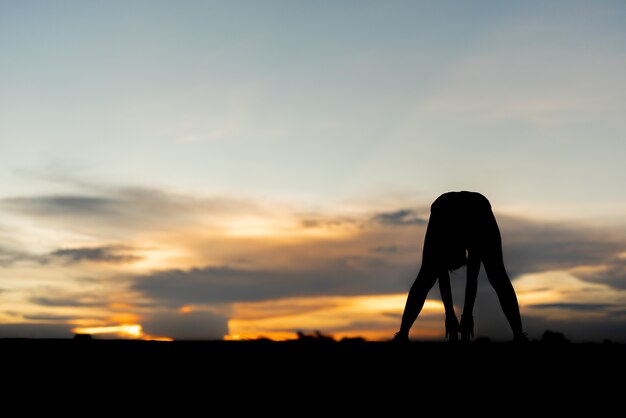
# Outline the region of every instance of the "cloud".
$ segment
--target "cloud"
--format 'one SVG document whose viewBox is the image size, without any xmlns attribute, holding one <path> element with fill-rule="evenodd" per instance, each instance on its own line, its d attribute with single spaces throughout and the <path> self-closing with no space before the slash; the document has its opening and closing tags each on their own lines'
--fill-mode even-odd
<svg viewBox="0 0 626 418">
<path fill-rule="evenodd" d="M 244 267 L 238 263 L 190 268 L 165 269 L 129 277 L 131 290 L 166 306 L 272 300 L 291 297 L 369 295 L 407 292 L 419 268 L 423 235 L 407 229 L 397 229 L 396 225 L 413 225 L 410 220 L 418 213 L 400 209 L 396 211 L 379 212 L 374 216 L 364 214 L 360 221 L 355 215 L 350 218 L 356 223 L 376 225 L 374 229 L 366 227 L 355 229 L 353 234 L 339 241 L 313 241 L 300 243 L 296 246 L 289 244 L 270 246 L 264 242 L 244 255 L 248 261 Z M 502 215 L 498 217 L 502 232 L 506 266 L 512 280 L 527 273 L 570 269 L 582 265 L 602 265 L 609 255 L 624 252 L 625 246 L 619 238 L 604 231 L 583 226 L 535 221 Z M 499 333 L 506 333 L 508 326 L 494 292 L 482 271 L 479 293 L 486 304 L 483 311 L 501 318 Z M 463 299 L 463 288 L 465 270 L 457 272 L 455 300 L 460 303 Z M 440 298 L 436 285 L 429 297 Z M 326 217 L 324 223 L 334 225 L 332 217 Z M 345 222 L 345 218 L 338 214 L 337 223 Z M 318 227 L 320 223 L 308 223 L 308 227 Z"/>
<path fill-rule="evenodd" d="M 534 221 L 502 215 L 498 216 L 502 235 L 504 258 L 507 269 L 513 278 L 528 273 L 572 268 L 587 265 L 603 265 L 606 261 L 625 251 L 626 247 L 623 233 L 585 226 Z"/>
<path fill-rule="evenodd" d="M 51 297 L 45 296 L 36 296 L 29 299 L 30 302 L 37 305 L 47 307 L 103 307 L 107 306 L 107 302 L 106 298 L 99 297 L 98 295 L 76 295 L 72 296 L 66 295 L 56 296 Z"/>
<path fill-rule="evenodd" d="M 165 270 L 133 278 L 132 289 L 150 297 L 172 305 L 214 303 L 226 303 L 244 301 L 257 301 L 299 296 L 348 295 L 391 293 L 407 290 L 406 279 L 413 276 L 412 266 L 392 265 L 378 259 L 360 258 L 344 258 L 342 259 L 327 259 L 320 262 L 325 266 L 310 270 L 293 267 L 273 270 L 257 269 L 243 269 L 228 267 L 208 267 L 185 270 Z"/>
<path fill-rule="evenodd" d="M 78 319 L 76 315 L 71 316 L 67 315 L 42 314 L 35 314 L 33 315 L 23 315 L 23 318 L 30 321 L 45 321 L 62 322 L 66 322 Z M 82 319 L 85 319 L 84 315 L 79 317 Z"/>
<path fill-rule="evenodd" d="M 6 198 L 0 200 L 0 205 L 5 209 L 16 212 L 21 212 L 28 215 L 51 217 L 61 216 L 65 217 L 70 216 L 106 216 L 114 214 L 119 208 L 122 202 L 117 199 L 75 195 L 51 195 L 47 196 Z"/>
<path fill-rule="evenodd" d="M 371 219 L 374 223 L 378 223 L 387 226 L 396 226 L 419 225 L 425 225 L 429 221 L 419 212 L 412 209 L 399 209 L 399 210 L 388 212 L 383 212 L 375 214 Z"/>
<path fill-rule="evenodd" d="M 132 253 L 131 247 L 123 245 L 111 245 L 109 246 L 69 248 L 62 248 L 43 255 L 39 254 L 33 254 L 15 249 L 0 247 L 0 267 L 8 268 L 20 262 L 28 262 L 42 264 L 47 264 L 54 260 L 60 260 L 67 264 L 74 264 L 82 262 L 96 262 L 120 264 L 135 262 L 144 258 Z"/>
<path fill-rule="evenodd" d="M 10 267 L 16 263 L 22 261 L 29 261 L 33 259 L 33 257 L 25 252 L 14 249 L 4 247 L 0 247 L 0 266 L 5 268 Z"/>
<path fill-rule="evenodd" d="M 217 196 L 197 197 L 148 188 L 115 188 L 93 185 L 92 195 L 70 194 L 0 199 L 0 209 L 18 212 L 25 216 L 53 223 L 57 228 L 97 238 L 125 242 L 165 231 L 173 232 L 185 230 L 188 237 L 210 228 L 216 232 L 210 236 L 204 236 L 205 244 L 196 239 L 191 241 L 198 246 L 224 248 L 223 232 L 233 225 L 243 232 L 250 227 L 250 218 L 268 221 L 267 234 L 269 238 L 277 221 L 281 228 L 291 222 L 296 235 L 298 225 L 305 231 L 312 228 L 324 229 L 330 232 L 350 232 L 352 239 L 341 242 L 348 253 L 351 248 L 365 248 L 375 256 L 401 255 L 399 249 L 413 243 L 417 262 L 424 235 L 405 232 L 396 226 L 425 226 L 428 220 L 424 214 L 425 206 L 376 212 L 372 215 L 366 213 L 349 215 L 338 213 L 332 216 L 299 215 L 297 211 L 278 204 L 254 202 L 250 200 Z M 609 258 L 626 250 L 623 237 L 579 225 L 563 224 L 534 221 L 503 215 L 498 215 L 504 246 L 505 262 L 512 278 L 530 272 L 572 268 L 581 265 L 601 265 Z M 120 244 L 113 246 L 63 248 L 53 251 L 50 255 L 70 262 L 95 261 L 118 263 L 137 261 L 136 255 Z M 7 266 L 21 260 L 32 260 L 33 256 L 16 248 L 0 248 L 0 265 Z M 610 271 L 610 279 L 617 288 L 621 285 L 620 270 Z M 264 251 L 258 245 L 257 255 Z M 254 254 L 244 254 L 248 258 L 254 258 Z M 239 222 L 239 217 L 246 218 L 244 223 Z"/>
<path fill-rule="evenodd" d="M 51 257 L 63 259 L 69 264 L 74 263 L 78 263 L 83 261 L 96 262 L 113 263 L 120 264 L 134 262 L 142 259 L 142 257 L 129 253 L 130 248 L 125 246 L 104 246 L 100 247 L 92 247 L 72 248 L 60 249 L 50 253 Z"/>
<path fill-rule="evenodd" d="M 617 290 L 626 290 L 626 258 L 620 257 L 614 257 L 606 262 L 606 264 L 597 269 L 588 272 L 582 271 L 574 271 L 573 274 L 585 281 L 596 283 L 603 283 L 608 285 Z"/>
<path fill-rule="evenodd" d="M 249 200 L 230 197 L 198 197 L 173 193 L 158 189 L 137 187 L 116 188 L 93 184 L 89 194 L 59 194 L 39 196 L 2 198 L 0 202 L 0 210 L 75 232 L 97 236 L 109 236 L 113 235 L 128 237 L 129 233 L 144 233 L 185 226 L 195 223 L 218 223 L 226 218 L 244 214 L 265 212 L 262 206 Z"/>
<path fill-rule="evenodd" d="M 545 309 L 554 309 L 552 308 L 561 309 L 579 311 L 593 311 L 604 310 L 613 306 L 613 305 L 605 303 L 545 303 L 541 304 L 534 304 L 526 305 L 530 308 Z"/>
<path fill-rule="evenodd" d="M 400 248 L 399 246 L 395 245 L 388 245 L 386 246 L 380 246 L 374 247 L 370 250 L 374 253 L 383 254 L 395 254 L 399 252 Z"/>
<path fill-rule="evenodd" d="M 28 301 L 39 308 L 27 320 L 39 322 L 56 320 L 48 312 L 57 307 L 100 308 L 106 315 L 112 298 L 137 298 L 131 304 L 153 329 L 145 331 L 152 335 L 167 335 L 172 333 L 158 332 L 157 316 L 173 324 L 180 320 L 183 325 L 200 319 L 193 316 L 184 317 L 152 310 L 187 305 L 203 306 L 251 301 L 273 301 L 293 297 L 374 295 L 407 293 L 420 266 L 427 206 L 398 204 L 397 209 L 317 214 L 276 202 L 261 202 L 231 197 L 183 195 L 150 188 L 112 188 L 95 186 L 86 194 L 81 193 L 0 199 L 0 209 L 26 218 L 28 225 L 52 226 L 51 242 L 40 254 L 30 254 L 22 250 L 38 239 L 36 234 L 23 242 L 8 239 L 0 250 L 0 266 L 30 276 L 29 270 L 44 265 L 56 274 L 104 278 L 100 270 L 105 263 L 115 264 L 114 288 L 100 285 L 90 294 L 75 292 L 76 279 L 69 280 L 53 291 L 30 291 Z M 537 221 L 496 213 L 502 234 L 506 269 L 514 280 L 526 274 L 560 270 L 569 271 L 589 283 L 603 283 L 618 289 L 625 289 L 626 263 L 619 255 L 626 252 L 624 231 L 599 229 L 583 225 Z M 491 335 L 507 335 L 510 331 L 494 291 L 485 279 L 483 270 L 476 307 L 477 321 Z M 613 313 L 619 308 L 619 300 L 599 299 L 559 299 L 541 300 L 525 307 L 536 313 L 571 312 L 585 313 L 604 305 Z M 127 264 L 141 260 L 135 249 L 150 246 L 155 251 L 145 251 L 145 273 L 137 274 Z M 463 301 L 464 271 L 460 271 L 453 282 L 455 302 Z M 64 245 L 63 240 L 53 241 L 57 231 L 71 233 L 69 242 L 84 241 L 113 244 Z M 206 318 L 217 335 L 223 320 Z M 436 285 L 428 298 L 439 298 Z"/>
<path fill-rule="evenodd" d="M 213 312 L 203 311 L 193 311 L 188 313 L 172 312 L 161 312 L 153 313 L 146 319 L 142 321 L 143 331 L 148 335 L 169 337 L 178 340 L 221 340 L 224 336 L 228 334 L 228 319 L 224 316 Z"/>
<path fill-rule="evenodd" d="M 68 324 L 63 324 L 34 322 L 32 323 L 6 323 L 0 324 L 0 338 L 68 338 L 73 337 L 72 326 Z"/>
<path fill-rule="evenodd" d="M 308 215 L 300 220 L 300 225 L 304 228 L 323 228 L 327 229 L 340 228 L 348 226 L 361 226 L 361 222 L 357 219 L 352 217 L 337 215 L 339 216 L 323 217 L 317 217 Z"/>
</svg>

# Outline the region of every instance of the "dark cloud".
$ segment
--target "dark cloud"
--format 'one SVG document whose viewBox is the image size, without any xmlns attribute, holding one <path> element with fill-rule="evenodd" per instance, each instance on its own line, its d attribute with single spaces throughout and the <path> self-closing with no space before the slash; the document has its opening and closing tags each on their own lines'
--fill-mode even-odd
<svg viewBox="0 0 626 418">
<path fill-rule="evenodd" d="M 590 311 L 594 311 L 605 310 L 614 306 L 610 304 L 598 303 L 546 303 L 544 304 L 534 304 L 528 305 L 529 308 L 544 309 L 553 309 L 553 308 L 566 310 L 583 311 L 583 312 Z"/>
<path fill-rule="evenodd" d="M 0 324 L 0 338 L 69 338 L 73 336 L 72 325 L 68 324 L 48 323 L 6 323 Z"/>
<path fill-rule="evenodd" d="M 189 313 L 171 312 L 160 312 L 150 315 L 150 317 L 141 321 L 143 331 L 149 335 L 161 337 L 168 337 L 178 340 L 221 340 L 224 336 L 228 334 L 228 320 L 225 316 L 206 311 L 194 311 Z"/>
<path fill-rule="evenodd" d="M 370 220 L 376 223 L 387 226 L 396 226 L 419 225 L 425 225 L 429 220 L 416 210 L 410 209 L 401 209 L 396 211 L 376 213 Z"/>
<path fill-rule="evenodd" d="M 600 266 L 616 255 L 626 250 L 626 242 L 623 235 L 619 236 L 614 232 L 577 225 L 551 223 L 531 221 L 519 218 L 500 216 L 499 220 L 502 237 L 505 263 L 510 275 L 514 278 L 522 274 L 554 270 L 565 270 L 580 266 Z"/>
<path fill-rule="evenodd" d="M 41 321 L 62 322 L 67 322 L 78 318 L 75 316 L 62 315 L 46 314 L 37 314 L 35 315 L 24 315 L 23 318 L 30 321 Z M 85 316 L 80 316 L 80 319 L 86 319 Z"/>
<path fill-rule="evenodd" d="M 103 246 L 101 247 L 92 247 L 72 248 L 60 249 L 50 253 L 51 257 L 63 259 L 66 263 L 76 263 L 85 261 L 92 262 L 118 263 L 128 263 L 140 260 L 143 258 L 129 252 L 132 250 L 128 247 L 122 246 Z"/>
<path fill-rule="evenodd" d="M 192 196 L 170 193 L 156 189 L 136 187 L 118 188 L 110 188 L 93 185 L 91 194 L 65 194 L 6 198 L 0 199 L 0 210 L 5 210 L 78 232 L 100 235 L 127 234 L 132 231 L 152 231 L 196 222 L 201 215 L 205 223 L 213 217 L 217 223 L 221 216 L 245 213 L 262 213 L 263 209 L 253 202 L 241 199 L 222 197 L 198 198 Z"/>
<path fill-rule="evenodd" d="M 626 290 L 626 259 L 615 257 L 607 262 L 605 266 L 597 271 L 591 272 L 575 272 L 574 274 L 581 279 L 590 282 L 607 284 L 615 289 L 622 290 Z"/>
<path fill-rule="evenodd" d="M 300 225 L 304 228 L 319 228 L 321 227 L 330 229 L 335 228 L 351 225 L 355 225 L 359 226 L 360 222 L 354 218 L 341 216 L 333 217 L 325 217 L 327 218 L 307 216 L 300 221 Z"/>
<path fill-rule="evenodd" d="M 44 255 L 36 254 L 31 254 L 20 250 L 0 247 L 0 267 L 8 268 L 18 263 L 22 262 L 35 263 L 44 265 L 49 263 L 54 260 L 60 260 L 66 264 L 73 264 L 81 262 L 96 262 L 122 264 L 123 263 L 129 263 L 141 260 L 143 257 L 137 255 L 132 253 L 132 248 L 121 245 L 113 245 L 111 246 L 69 248 L 63 248 Z"/>
<path fill-rule="evenodd" d="M 323 268 L 307 270 L 301 269 L 259 270 L 224 267 L 210 267 L 185 270 L 173 270 L 161 271 L 134 278 L 133 289 L 151 297 L 172 305 L 246 301 L 254 301 L 297 296 L 349 295 L 391 293 L 406 291 L 409 284 L 406 279 L 414 276 L 413 266 L 387 264 L 382 260 L 363 258 L 345 258 L 334 260 L 326 260 Z"/>
<path fill-rule="evenodd" d="M 48 307 L 102 307 L 107 305 L 107 301 L 94 295 L 76 295 L 74 296 L 62 295 L 60 296 L 54 296 L 50 297 L 46 296 L 39 296 L 31 297 L 29 301 L 37 305 Z"/>
<path fill-rule="evenodd" d="M 4 247 L 0 247 L 0 267 L 8 268 L 19 262 L 28 261 L 38 261 L 38 257 L 17 249 L 13 249 Z"/>
<path fill-rule="evenodd" d="M 114 214 L 122 204 L 121 200 L 104 197 L 95 197 L 75 195 L 50 195 L 48 196 L 7 198 L 0 200 L 0 205 L 2 208 L 35 216 L 82 216 L 109 215 Z"/>
</svg>

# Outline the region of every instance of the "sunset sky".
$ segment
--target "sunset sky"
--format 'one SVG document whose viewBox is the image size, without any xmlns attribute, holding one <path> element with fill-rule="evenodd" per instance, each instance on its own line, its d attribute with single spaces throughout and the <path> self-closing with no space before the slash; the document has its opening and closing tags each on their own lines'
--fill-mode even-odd
<svg viewBox="0 0 626 418">
<path fill-rule="evenodd" d="M 533 339 L 549 328 L 577 341 L 626 340 L 626 2 L 620 1 L 231 1 L 36 1 L 0 0 L 0 337 L 70 337 L 77 331 L 109 338 L 214 339 L 295 338 L 297 331 L 380 340 L 390 339 L 398 329 L 406 295 L 420 266 L 422 243 L 432 200 L 450 190 L 477 190 L 489 198 L 501 228 L 506 266 L 519 298 L 524 326 Z M 513 337 L 492 288 L 481 274 L 475 311 L 476 335 L 505 341 Z M 436 286 L 412 330 L 414 339 L 444 339 L 443 309 Z M 464 270 L 452 275 L 455 306 L 462 311 Z"/>
</svg>

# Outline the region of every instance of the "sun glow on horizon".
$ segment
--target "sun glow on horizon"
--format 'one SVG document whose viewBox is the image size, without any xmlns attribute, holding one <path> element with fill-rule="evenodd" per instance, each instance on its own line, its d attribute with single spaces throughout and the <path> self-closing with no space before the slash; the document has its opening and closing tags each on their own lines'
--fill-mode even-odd
<svg viewBox="0 0 626 418">
<path fill-rule="evenodd" d="M 122 325 L 103 326 L 81 327 L 77 327 L 72 330 L 75 334 L 104 335 L 109 335 L 124 338 L 137 339 L 155 341 L 173 341 L 173 339 L 169 337 L 154 337 L 143 333 L 143 327 L 139 324 L 120 324 Z"/>
<path fill-rule="evenodd" d="M 265 338 L 276 340 L 296 339 L 299 331 L 305 333 L 317 331 L 337 339 L 361 337 L 373 341 L 390 339 L 397 330 L 406 300 L 406 294 L 387 295 L 332 297 L 293 298 L 260 302 L 238 303 L 233 306 L 233 313 L 229 323 L 230 333 L 224 339 L 235 340 Z M 435 300 L 426 300 L 421 314 L 412 331 L 412 337 L 421 338 L 436 338 L 444 334 L 441 319 L 444 312 L 443 303 Z"/>
<path fill-rule="evenodd" d="M 138 324 L 124 324 L 120 325 L 110 326 L 90 327 L 86 327 L 82 328 L 80 327 L 73 329 L 73 332 L 79 334 L 110 334 L 117 335 L 123 337 L 140 338 L 142 335 L 142 326 Z"/>
</svg>

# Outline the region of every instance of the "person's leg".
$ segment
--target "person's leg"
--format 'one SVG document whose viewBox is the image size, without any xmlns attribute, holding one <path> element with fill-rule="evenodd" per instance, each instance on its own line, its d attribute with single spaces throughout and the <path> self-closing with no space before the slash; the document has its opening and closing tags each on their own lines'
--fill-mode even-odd
<svg viewBox="0 0 626 418">
<path fill-rule="evenodd" d="M 435 273 L 422 267 L 409 292 L 402 318 L 400 330 L 396 335 L 395 339 L 408 339 L 409 332 L 412 326 L 422 309 L 426 299 L 427 295 L 435 283 L 437 278 Z"/>
<path fill-rule="evenodd" d="M 483 262 L 488 279 L 490 283 L 496 292 L 500 303 L 506 318 L 511 327 L 515 340 L 522 340 L 526 338 L 523 330 L 519 306 L 515 291 L 513 287 L 504 265 L 500 233 L 494 217 L 491 224 L 485 232 L 485 236 L 489 238 L 483 250 Z"/>
</svg>

